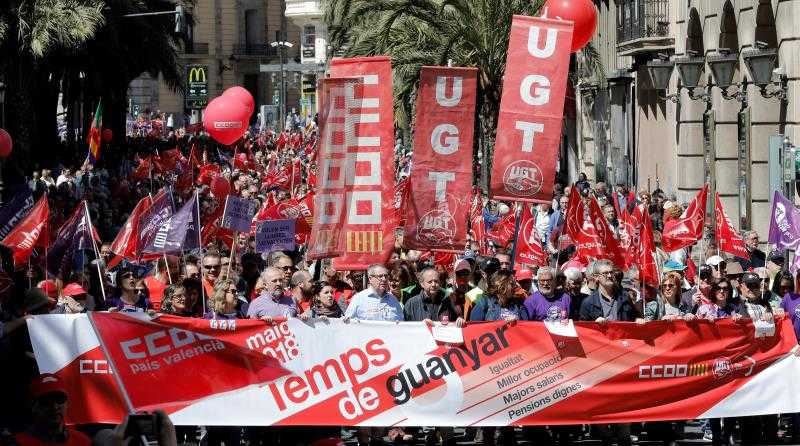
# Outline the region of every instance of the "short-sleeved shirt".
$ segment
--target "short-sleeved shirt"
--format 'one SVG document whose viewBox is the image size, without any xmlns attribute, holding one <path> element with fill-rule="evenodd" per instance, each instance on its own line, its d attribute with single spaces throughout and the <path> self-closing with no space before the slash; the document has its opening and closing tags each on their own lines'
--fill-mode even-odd
<svg viewBox="0 0 800 446">
<path fill-rule="evenodd" d="M 525 299 L 524 305 L 528 312 L 530 320 L 539 321 L 558 321 L 564 319 L 568 319 L 570 314 L 571 300 L 570 296 L 565 293 L 559 296 L 555 294 L 548 297 L 537 291 Z"/>
<path fill-rule="evenodd" d="M 253 319 L 257 318 L 270 317 L 274 318 L 281 317 L 295 317 L 297 314 L 297 309 L 294 300 L 290 297 L 282 294 L 278 299 L 274 299 L 270 294 L 263 294 L 251 302 L 247 311 L 247 317 Z"/>
<path fill-rule="evenodd" d="M 783 296 L 780 306 L 789 317 L 793 324 L 796 336 L 800 342 L 800 294 L 788 293 Z"/>
<path fill-rule="evenodd" d="M 349 304 L 344 316 L 361 320 L 386 321 L 402 321 L 404 317 L 403 314 L 403 308 L 395 296 L 387 292 L 381 297 L 370 287 L 354 295 Z"/>
</svg>

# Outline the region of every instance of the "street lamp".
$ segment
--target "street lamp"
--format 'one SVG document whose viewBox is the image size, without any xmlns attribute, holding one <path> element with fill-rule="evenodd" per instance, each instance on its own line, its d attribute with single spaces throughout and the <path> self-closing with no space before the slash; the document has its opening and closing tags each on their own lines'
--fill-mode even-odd
<svg viewBox="0 0 800 446">
<path fill-rule="evenodd" d="M 674 66 L 674 62 L 670 60 L 664 55 L 661 59 L 652 60 L 645 65 L 652 81 L 653 89 L 661 91 L 662 90 L 668 90 Z M 678 94 L 667 94 L 662 98 L 670 100 L 675 103 L 679 102 Z"/>
<path fill-rule="evenodd" d="M 273 48 L 280 48 L 279 50 L 281 81 L 281 98 L 280 103 L 281 109 L 281 132 L 285 128 L 286 108 L 286 86 L 284 65 L 285 49 L 293 47 L 293 43 L 286 41 L 277 41 L 270 44 Z"/>
<path fill-rule="evenodd" d="M 743 103 L 746 99 L 746 85 L 743 83 L 736 92 L 730 93 L 728 88 L 739 85 L 733 82 L 734 74 L 739 62 L 739 54 L 730 52 L 728 48 L 720 48 L 717 53 L 707 56 L 707 60 L 716 86 L 720 88 L 723 98 L 727 100 L 736 99 Z"/>
<path fill-rule="evenodd" d="M 702 100 L 706 102 L 711 102 L 710 94 L 706 93 L 696 94 L 695 91 L 699 84 L 705 65 L 705 59 L 702 57 L 698 57 L 696 52 L 688 51 L 689 56 L 682 57 L 675 60 L 675 64 L 681 81 L 681 87 L 685 87 L 688 91 L 689 97 L 694 100 Z"/>
<path fill-rule="evenodd" d="M 756 48 L 746 50 L 742 53 L 742 57 L 750 73 L 753 83 L 760 88 L 760 94 L 765 98 L 777 97 L 782 100 L 785 100 L 787 91 L 786 76 L 783 69 L 779 67 L 776 68 L 777 58 L 777 50 L 773 48 L 767 48 L 767 44 L 760 41 L 756 43 Z M 767 89 L 771 85 L 777 88 L 770 91 Z M 773 75 L 777 76 L 779 79 L 773 82 Z"/>
</svg>

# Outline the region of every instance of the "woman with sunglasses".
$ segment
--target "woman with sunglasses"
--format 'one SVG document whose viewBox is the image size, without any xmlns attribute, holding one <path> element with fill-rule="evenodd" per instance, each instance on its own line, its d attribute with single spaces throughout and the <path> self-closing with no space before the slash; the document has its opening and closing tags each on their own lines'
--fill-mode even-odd
<svg viewBox="0 0 800 446">
<path fill-rule="evenodd" d="M 106 301 L 106 308 L 112 312 L 116 311 L 125 312 L 153 312 L 146 285 L 143 280 L 137 280 L 132 269 L 127 268 L 123 268 L 117 272 L 116 279 L 117 288 L 111 298 Z"/>
<path fill-rule="evenodd" d="M 227 320 L 234 319 L 246 319 L 247 304 L 240 306 L 239 292 L 234 281 L 230 279 L 221 279 L 215 285 L 214 292 L 210 299 L 211 306 L 210 310 L 204 315 L 204 319 L 223 319 Z"/>
<path fill-rule="evenodd" d="M 738 312 L 738 306 L 733 303 L 731 298 L 732 294 L 732 285 L 726 278 L 722 278 L 712 286 L 711 296 L 714 300 L 701 304 L 696 313 L 698 318 L 705 319 L 713 321 L 720 318 L 726 318 L 731 317 Z"/>
<path fill-rule="evenodd" d="M 681 290 L 680 286 L 682 281 L 681 275 L 673 271 L 665 274 L 660 285 L 659 292 L 654 300 L 647 302 L 644 311 L 644 321 L 671 320 L 685 319 L 690 320 L 694 318 L 689 305 L 685 302 L 681 300 Z M 637 322 L 643 322 L 640 318 Z"/>
<path fill-rule="evenodd" d="M 189 291 L 185 285 L 179 283 L 170 285 L 164 290 L 164 292 L 161 309 L 161 313 L 166 314 L 185 317 L 195 317 L 197 302 L 195 293 Z"/>
</svg>

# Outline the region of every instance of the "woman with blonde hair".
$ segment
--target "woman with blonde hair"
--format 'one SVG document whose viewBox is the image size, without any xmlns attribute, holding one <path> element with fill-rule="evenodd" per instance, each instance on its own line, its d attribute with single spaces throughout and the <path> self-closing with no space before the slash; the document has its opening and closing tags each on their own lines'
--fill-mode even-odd
<svg viewBox="0 0 800 446">
<path fill-rule="evenodd" d="M 204 315 L 204 319 L 246 319 L 247 304 L 240 305 L 239 292 L 233 279 L 219 279 L 215 284 L 213 293 L 210 299 L 211 306 L 210 310 Z"/>
</svg>

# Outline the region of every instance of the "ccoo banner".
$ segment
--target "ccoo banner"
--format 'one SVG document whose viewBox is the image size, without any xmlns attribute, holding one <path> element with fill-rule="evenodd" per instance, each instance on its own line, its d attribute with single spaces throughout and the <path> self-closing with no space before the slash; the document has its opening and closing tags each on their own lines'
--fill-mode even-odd
<svg viewBox="0 0 800 446">
<path fill-rule="evenodd" d="M 72 398 L 82 404 L 71 405 L 66 419 L 74 423 L 118 422 L 126 413 L 112 371 L 116 370 L 136 411 L 164 407 L 177 425 L 241 425 L 482 426 L 581 424 L 727 417 L 800 412 L 799 357 L 794 354 L 797 342 L 790 319 L 778 320 L 771 335 L 748 322 L 720 321 L 659 321 L 641 325 L 633 323 L 560 323 L 522 322 L 512 325 L 501 322 L 470 324 L 462 329 L 437 325 L 431 330 L 423 323 L 352 322 L 290 319 L 273 325 L 257 320 L 207 320 L 165 316 L 151 319 L 143 314 L 92 313 L 97 333 L 87 314 L 34 316 L 27 323 L 40 372 L 57 374 L 63 379 Z M 111 356 L 103 355 L 97 332 Z"/>
<path fill-rule="evenodd" d="M 510 35 L 505 76 L 498 121 L 491 178 L 490 194 L 497 199 L 550 203 L 552 198 L 554 179 L 558 157 L 572 36 L 572 23 L 567 21 L 514 15 Z"/>
<path fill-rule="evenodd" d="M 410 180 L 411 190 L 404 236 L 405 246 L 411 249 L 463 252 L 467 239 L 467 226 L 470 192 L 472 185 L 472 153 L 476 99 L 476 84 L 477 68 L 422 67 L 420 77 L 420 85 L 417 101 L 413 167 Z"/>
<path fill-rule="evenodd" d="M 393 167 L 394 135 L 392 78 L 391 62 L 388 56 L 358 58 L 334 59 L 331 64 L 330 73 L 332 78 L 360 78 L 362 82 L 347 93 L 347 99 L 356 102 L 357 107 L 345 111 L 349 116 L 345 121 L 345 134 L 352 131 L 355 137 L 352 145 L 345 147 L 347 168 L 353 175 L 352 184 L 344 184 L 353 190 L 347 190 L 347 212 L 344 218 L 344 254 L 334 259 L 335 268 L 341 270 L 363 270 L 373 263 L 386 263 L 394 246 L 394 171 Z"/>
</svg>

